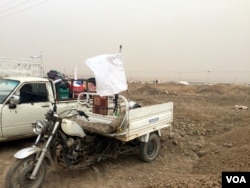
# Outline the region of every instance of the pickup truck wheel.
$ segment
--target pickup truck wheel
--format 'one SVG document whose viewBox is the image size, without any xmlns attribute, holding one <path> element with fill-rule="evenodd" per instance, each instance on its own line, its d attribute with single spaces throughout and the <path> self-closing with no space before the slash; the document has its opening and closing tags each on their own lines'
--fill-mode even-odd
<svg viewBox="0 0 250 188">
<path fill-rule="evenodd" d="M 140 143 L 139 154 L 142 161 L 146 162 L 150 162 L 154 160 L 157 156 L 159 152 L 160 146 L 160 139 L 158 135 L 154 133 L 149 135 L 149 139 L 148 142 L 142 142 Z"/>
</svg>

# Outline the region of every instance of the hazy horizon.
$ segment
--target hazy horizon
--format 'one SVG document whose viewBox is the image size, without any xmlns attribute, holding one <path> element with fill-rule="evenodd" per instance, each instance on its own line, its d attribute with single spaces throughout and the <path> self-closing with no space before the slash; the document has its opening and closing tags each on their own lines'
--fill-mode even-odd
<svg viewBox="0 0 250 188">
<path fill-rule="evenodd" d="M 79 76 L 91 74 L 89 69 L 83 62 L 88 58 L 102 54 L 119 53 L 119 45 L 122 45 L 123 60 L 128 79 L 156 79 L 168 81 L 178 81 L 183 80 L 188 81 L 221 82 L 250 82 L 250 1 L 244 0 L 163 0 L 135 0 L 108 0 L 104 1 L 98 0 L 94 1 L 78 0 L 71 1 L 67 0 L 1 0 L 0 5 L 0 57 L 21 58 L 28 58 L 42 53 L 45 71 L 54 69 L 71 75 L 77 65 Z"/>
</svg>

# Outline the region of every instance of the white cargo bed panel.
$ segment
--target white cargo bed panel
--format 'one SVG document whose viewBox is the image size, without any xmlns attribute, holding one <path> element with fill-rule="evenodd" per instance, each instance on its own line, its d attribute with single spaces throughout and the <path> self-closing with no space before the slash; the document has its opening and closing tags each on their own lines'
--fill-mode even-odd
<svg viewBox="0 0 250 188">
<path fill-rule="evenodd" d="M 169 103 L 165 103 L 156 105 L 133 109 L 129 110 L 128 119 L 128 127 L 126 131 L 126 134 L 119 136 L 116 138 L 124 141 L 128 141 L 133 139 L 144 135 L 161 129 L 166 127 L 170 127 L 173 120 L 173 104 L 174 103 L 170 102 Z"/>
</svg>

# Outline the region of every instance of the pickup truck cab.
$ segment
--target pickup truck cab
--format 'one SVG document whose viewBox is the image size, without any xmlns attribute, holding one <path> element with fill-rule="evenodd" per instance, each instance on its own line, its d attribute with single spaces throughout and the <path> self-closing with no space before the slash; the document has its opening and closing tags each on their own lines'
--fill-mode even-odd
<svg viewBox="0 0 250 188">
<path fill-rule="evenodd" d="M 44 78 L 36 77 L 8 77 L 0 79 L 0 142 L 28 137 L 33 136 L 34 134 L 31 127 L 31 123 L 35 120 L 44 119 L 44 116 L 49 109 L 53 109 L 56 102 L 56 107 L 57 113 L 59 113 L 70 108 L 73 108 L 77 106 L 77 100 L 72 98 L 60 99 L 55 96 L 58 96 L 55 85 L 52 80 Z"/>
</svg>

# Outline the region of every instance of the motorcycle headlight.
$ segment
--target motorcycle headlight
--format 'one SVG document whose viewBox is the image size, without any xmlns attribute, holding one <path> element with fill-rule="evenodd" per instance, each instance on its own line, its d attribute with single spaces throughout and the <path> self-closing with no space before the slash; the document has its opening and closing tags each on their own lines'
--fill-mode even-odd
<svg viewBox="0 0 250 188">
<path fill-rule="evenodd" d="M 38 121 L 40 120 L 33 122 L 32 125 L 33 132 L 36 134 L 41 134 L 46 132 L 47 128 L 47 123 L 44 121 Z"/>
</svg>

